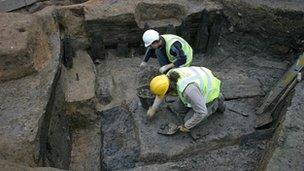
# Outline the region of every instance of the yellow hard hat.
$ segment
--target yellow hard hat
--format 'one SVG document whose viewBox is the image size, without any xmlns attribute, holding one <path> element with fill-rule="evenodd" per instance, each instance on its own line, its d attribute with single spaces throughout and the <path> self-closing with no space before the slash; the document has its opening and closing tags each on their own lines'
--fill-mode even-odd
<svg viewBox="0 0 304 171">
<path fill-rule="evenodd" d="M 163 75 L 159 75 L 153 78 L 150 83 L 150 89 L 152 93 L 158 96 L 164 96 L 166 93 L 169 87 L 169 81 L 168 77 L 164 74 Z"/>
</svg>

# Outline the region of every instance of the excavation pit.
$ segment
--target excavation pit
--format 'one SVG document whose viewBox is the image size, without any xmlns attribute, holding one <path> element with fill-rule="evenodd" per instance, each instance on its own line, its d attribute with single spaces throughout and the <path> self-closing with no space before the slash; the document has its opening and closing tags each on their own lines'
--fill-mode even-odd
<svg viewBox="0 0 304 171">
<path fill-rule="evenodd" d="M 256 110 L 261 104 L 265 96 L 288 69 L 303 50 L 303 33 L 304 25 L 302 4 L 292 0 L 287 4 L 282 1 L 271 3 L 267 1 L 229 0 L 188 0 L 153 1 L 149 0 L 117 0 L 101 1 L 65 0 L 62 7 L 59 2 L 56 7 L 48 6 L 32 14 L 1 14 L 0 30 L 5 30 L 0 36 L 0 44 L 6 45 L 0 48 L 0 125 L 0 159 L 32 167 L 47 166 L 69 170 L 199 170 L 264 170 L 264 168 L 285 168 L 282 158 L 290 163 L 297 163 L 302 158 L 301 147 L 303 127 L 301 113 L 303 106 L 303 84 L 295 89 L 295 98 L 291 92 L 275 113 L 272 123 L 256 131 Z M 152 105 L 154 97 L 150 93 L 147 85 L 152 78 L 160 74 L 158 61 L 151 57 L 146 68 L 140 68 L 145 49 L 142 42 L 142 33 L 151 27 L 163 34 L 171 33 L 182 37 L 192 46 L 194 53 L 192 66 L 208 67 L 221 82 L 221 90 L 226 99 L 227 110 L 222 114 L 216 113 L 192 129 L 190 134 L 178 133 L 168 137 L 156 133 L 161 126 L 168 123 L 183 124 L 179 118 L 162 104 L 152 121 L 148 121 L 146 115 L 148 107 Z M 304 166 L 293 164 L 292 170 L 303 170 Z M 62 55 L 67 66 L 61 65 L 59 60 Z M 31 17 L 30 26 L 22 20 Z M 22 62 L 29 57 L 29 62 Z M 281 139 L 288 140 L 279 143 Z M 0 161 L 0 166 L 6 162 Z"/>
</svg>

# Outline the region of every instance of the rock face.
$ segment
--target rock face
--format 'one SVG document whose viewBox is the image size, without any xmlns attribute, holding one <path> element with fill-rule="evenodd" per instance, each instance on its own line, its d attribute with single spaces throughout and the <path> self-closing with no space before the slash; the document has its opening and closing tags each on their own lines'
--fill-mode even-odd
<svg viewBox="0 0 304 171">
<path fill-rule="evenodd" d="M 46 165 L 47 148 L 46 145 L 50 145 L 48 148 L 49 152 L 57 153 L 57 157 L 48 157 L 55 160 L 66 154 L 62 151 L 60 154 L 56 152 L 55 147 L 59 144 L 55 138 L 53 142 L 47 140 L 59 131 L 62 135 L 66 132 L 62 129 L 56 130 L 56 126 L 60 125 L 59 127 L 65 129 L 61 124 L 50 123 L 53 109 L 56 88 L 59 75 L 59 60 L 60 46 L 59 33 L 51 14 L 52 14 L 51 8 L 34 16 L 23 15 L 19 14 L 3 14 L 1 23 L 7 33 L 0 36 L 6 36 L 0 41 L 8 41 L 1 46 L 1 62 L 7 63 L 1 69 L 9 69 L 8 75 L 1 75 L 1 79 L 9 79 L 19 77 L 24 73 L 28 74 L 38 70 L 38 72 L 22 78 L 1 83 L 0 94 L 0 112 L 1 110 L 0 127 L 1 136 L 0 143 L 0 156 L 7 160 L 19 163 L 24 163 L 31 166 L 42 165 Z M 64 168 L 64 164 L 55 164 L 57 167 Z M 66 134 L 60 143 L 65 142 L 65 138 L 69 138 Z M 55 113 L 61 111 L 56 109 Z M 43 32 L 41 27 L 44 28 Z"/>
<path fill-rule="evenodd" d="M 0 81 L 13 79 L 28 75 L 41 70 L 47 65 L 49 60 L 53 57 L 48 43 L 48 38 L 47 34 L 45 30 L 56 28 L 54 20 L 49 20 L 46 27 L 44 27 L 44 22 L 39 19 L 39 16 L 9 13 L 1 13 L 0 26 L 1 30 L 0 45 Z"/>
<path fill-rule="evenodd" d="M 270 150 L 271 156 L 265 170 L 303 170 L 304 166 L 302 160 L 304 156 L 303 148 L 303 143 L 304 139 L 303 135 L 304 127 L 303 123 L 303 119 L 304 104 L 303 106 L 304 95 L 303 91 L 304 87 L 304 83 L 302 82 L 297 85 L 295 89 L 295 93 L 290 105 L 287 109 L 286 115 L 285 116 L 279 125 L 278 129 L 276 131 L 274 139 L 274 147 L 269 146 L 271 147 L 267 150 Z"/>
<path fill-rule="evenodd" d="M 48 66 L 42 71 L 37 74 L 32 75 L 16 80 L 2 83 L 0 87 L 1 105 L 1 137 L 0 144 L 2 156 L 5 156 L 9 160 L 27 163 L 34 166 L 34 159 L 38 159 L 39 145 L 39 129 L 42 125 L 45 112 L 52 90 L 52 86 L 56 80 L 55 77 L 59 64 L 59 54 L 55 53 L 52 60 L 48 61 Z"/>
</svg>

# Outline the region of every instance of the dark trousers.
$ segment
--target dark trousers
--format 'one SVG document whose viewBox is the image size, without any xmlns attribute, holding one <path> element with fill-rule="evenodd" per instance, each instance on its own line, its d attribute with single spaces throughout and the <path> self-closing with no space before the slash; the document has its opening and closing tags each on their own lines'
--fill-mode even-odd
<svg viewBox="0 0 304 171">
<path fill-rule="evenodd" d="M 165 49 L 161 48 L 159 48 L 155 50 L 155 53 L 160 66 L 162 67 L 163 66 L 171 63 L 168 58 L 166 54 Z"/>
</svg>

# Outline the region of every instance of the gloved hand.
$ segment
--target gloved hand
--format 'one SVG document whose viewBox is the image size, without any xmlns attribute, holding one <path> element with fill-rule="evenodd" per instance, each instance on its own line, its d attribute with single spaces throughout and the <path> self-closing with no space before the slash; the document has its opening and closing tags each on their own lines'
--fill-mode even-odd
<svg viewBox="0 0 304 171">
<path fill-rule="evenodd" d="M 159 72 L 163 74 L 168 70 L 170 69 L 170 66 L 169 65 L 165 65 L 159 68 Z"/>
<path fill-rule="evenodd" d="M 143 68 L 147 66 L 147 63 L 143 61 L 142 63 L 141 61 L 140 68 Z"/>
<path fill-rule="evenodd" d="M 150 121 L 152 119 L 156 112 L 156 110 L 152 107 L 150 107 L 147 112 L 147 117 Z"/>
<path fill-rule="evenodd" d="M 186 133 L 191 131 L 183 125 L 179 125 L 181 126 L 178 126 L 178 128 L 180 131 Z"/>
</svg>

